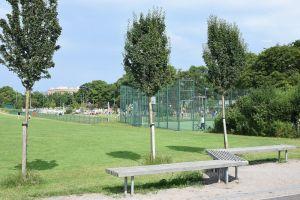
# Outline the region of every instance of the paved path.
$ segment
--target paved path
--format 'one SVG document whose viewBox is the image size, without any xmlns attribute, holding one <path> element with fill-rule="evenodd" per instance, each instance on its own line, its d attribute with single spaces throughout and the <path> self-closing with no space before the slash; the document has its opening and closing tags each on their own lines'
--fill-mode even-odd
<svg viewBox="0 0 300 200">
<path fill-rule="evenodd" d="M 267 200 L 300 200 L 300 194 L 296 195 L 294 195 L 288 196 L 279 197 L 268 199 L 264 199 Z"/>
<path fill-rule="evenodd" d="M 213 178 L 208 179 L 206 185 L 199 187 L 176 188 L 164 190 L 160 190 L 155 193 L 141 194 L 137 194 L 132 197 L 129 194 L 126 198 L 121 194 L 114 196 L 108 196 L 100 194 L 85 194 L 78 196 L 75 195 L 71 196 L 51 197 L 46 200 L 111 200 L 115 199 L 120 200 L 285 200 L 284 197 L 289 196 L 286 200 L 300 200 L 299 196 L 300 192 L 300 160 L 291 160 L 287 163 L 270 163 L 246 166 L 239 169 L 239 175 L 240 179 L 239 182 L 233 181 L 228 184 L 220 183 L 215 183 Z M 234 170 L 233 168 L 229 174 L 234 174 Z M 276 198 L 274 197 L 283 197 L 280 199 Z M 291 196 L 293 195 L 299 195 L 297 196 Z"/>
</svg>

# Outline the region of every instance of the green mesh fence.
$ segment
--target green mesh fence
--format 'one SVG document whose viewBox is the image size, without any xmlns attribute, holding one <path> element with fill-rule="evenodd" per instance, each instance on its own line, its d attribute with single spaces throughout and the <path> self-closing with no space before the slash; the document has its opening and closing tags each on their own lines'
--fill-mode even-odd
<svg viewBox="0 0 300 200">
<path fill-rule="evenodd" d="M 175 83 L 164 88 L 155 95 L 155 101 L 153 101 L 153 110 L 156 127 L 177 130 L 197 130 L 212 129 L 214 126 L 214 119 L 221 111 L 221 96 L 216 94 L 214 91 L 211 91 L 204 87 L 204 89 L 197 93 L 195 91 L 194 81 L 190 80 L 180 80 Z M 120 91 L 120 121 L 126 123 L 136 126 L 148 126 L 148 98 L 141 92 L 129 86 L 121 86 Z M 225 106 L 228 106 L 234 103 L 238 97 L 246 93 L 243 91 L 231 91 L 225 98 Z"/>
<path fill-rule="evenodd" d="M 76 115 L 68 114 L 62 115 L 48 114 L 36 113 L 35 116 L 36 117 L 49 119 L 61 121 L 72 122 L 86 124 L 96 124 L 100 123 L 109 122 L 109 120 L 108 118 L 104 118 L 96 116 L 80 115 Z"/>
</svg>

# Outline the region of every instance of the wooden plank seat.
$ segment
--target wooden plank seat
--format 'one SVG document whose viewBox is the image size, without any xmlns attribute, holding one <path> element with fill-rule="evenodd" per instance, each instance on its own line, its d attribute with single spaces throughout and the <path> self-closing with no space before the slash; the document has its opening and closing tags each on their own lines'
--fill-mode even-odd
<svg viewBox="0 0 300 200">
<path fill-rule="evenodd" d="M 234 167 L 248 165 L 248 161 L 243 160 L 239 161 L 223 160 L 209 160 L 207 161 L 186 162 L 166 164 L 155 165 L 139 166 L 130 167 L 110 168 L 106 169 L 106 173 L 118 177 L 124 177 L 124 193 L 127 194 L 127 177 L 131 177 L 131 194 L 135 193 L 134 192 L 134 177 L 136 176 L 156 174 L 176 172 L 193 171 L 212 169 L 218 169 L 219 181 L 220 179 L 220 169 L 224 169 L 225 173 L 224 172 L 224 177 L 225 183 L 228 183 L 228 167 Z"/>
<path fill-rule="evenodd" d="M 252 153 L 271 152 L 278 152 L 278 160 L 280 160 L 281 156 L 280 156 L 282 151 L 286 152 L 285 153 L 285 160 L 287 163 L 288 159 L 288 150 L 296 149 L 298 147 L 291 145 L 286 145 L 282 144 L 282 145 L 261 146 L 249 147 L 231 148 L 225 149 L 216 149 L 206 150 L 206 151 L 209 155 L 213 157 L 209 152 L 216 151 L 220 151 L 224 152 L 224 151 L 228 152 L 232 154 L 241 154 Z"/>
</svg>

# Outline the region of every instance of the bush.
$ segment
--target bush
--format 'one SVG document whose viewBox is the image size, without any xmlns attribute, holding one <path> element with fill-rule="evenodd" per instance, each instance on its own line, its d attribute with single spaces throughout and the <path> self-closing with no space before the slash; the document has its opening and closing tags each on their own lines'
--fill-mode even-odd
<svg viewBox="0 0 300 200">
<path fill-rule="evenodd" d="M 297 132 L 295 128 L 292 123 L 287 122 L 275 121 L 273 124 L 273 130 L 274 136 L 279 137 L 297 137 Z"/>
<path fill-rule="evenodd" d="M 22 186 L 29 186 L 41 184 L 43 182 L 39 174 L 35 172 L 31 171 L 27 171 L 27 174 L 25 179 L 23 179 L 21 172 L 14 174 L 8 176 L 1 181 L 0 185 L 5 188 L 10 188 Z"/>
<path fill-rule="evenodd" d="M 68 107 L 66 110 L 65 114 L 72 114 L 73 110 L 71 107 Z"/>
<path fill-rule="evenodd" d="M 228 133 L 249 135 L 264 136 L 287 137 L 296 137 L 296 125 L 299 118 L 300 106 L 300 86 L 284 90 L 272 88 L 266 88 L 254 90 L 247 95 L 242 97 L 231 107 L 226 110 L 226 121 Z M 215 132 L 223 132 L 223 126 L 221 116 L 218 116 L 215 121 Z M 285 131 L 282 129 L 286 128 Z"/>
</svg>

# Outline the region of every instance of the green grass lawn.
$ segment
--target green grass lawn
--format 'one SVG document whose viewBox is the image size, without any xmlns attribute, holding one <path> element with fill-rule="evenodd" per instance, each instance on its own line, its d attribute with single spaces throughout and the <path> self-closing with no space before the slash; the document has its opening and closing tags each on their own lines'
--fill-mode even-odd
<svg viewBox="0 0 300 200">
<path fill-rule="evenodd" d="M 108 167 L 129 166 L 143 164 L 143 158 L 149 153 L 149 132 L 147 128 L 140 128 L 118 123 L 108 123 L 96 125 L 90 125 L 71 123 L 45 119 L 32 118 L 29 129 L 29 137 L 28 160 L 30 168 L 37 171 L 43 180 L 42 184 L 34 186 L 27 186 L 12 188 L 0 187 L 0 199 L 29 199 L 35 197 L 95 192 L 114 193 L 122 191 L 123 180 L 107 175 L 104 170 Z M 222 147 L 223 143 L 223 136 L 220 134 L 212 134 L 188 131 L 183 131 L 179 132 L 162 129 L 157 129 L 157 150 L 159 154 L 171 156 L 174 162 L 203 160 L 210 158 L 205 154 L 204 149 Z M 21 119 L 18 120 L 15 116 L 0 114 L 0 181 L 11 174 L 18 173 L 21 158 Z M 285 139 L 241 136 L 229 135 L 229 142 L 231 147 L 266 145 L 279 144 L 292 144 L 300 146 L 300 139 Z M 146 191 L 152 188 L 159 189 L 155 184 L 162 179 L 167 179 L 175 175 L 169 174 L 151 176 L 136 177 L 137 192 Z M 265 154 L 249 155 L 246 158 L 251 160 L 276 158 L 276 153 Z M 300 149 L 289 152 L 289 158 L 300 158 Z"/>
</svg>

